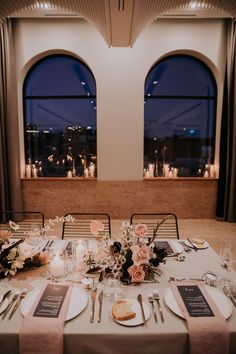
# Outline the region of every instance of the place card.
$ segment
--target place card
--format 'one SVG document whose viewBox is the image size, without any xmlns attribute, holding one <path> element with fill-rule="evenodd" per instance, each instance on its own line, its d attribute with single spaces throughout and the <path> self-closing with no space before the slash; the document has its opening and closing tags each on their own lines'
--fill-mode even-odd
<svg viewBox="0 0 236 354">
<path fill-rule="evenodd" d="M 177 287 L 180 294 L 187 310 L 190 316 L 193 317 L 214 317 L 214 315 L 210 307 L 200 289 L 197 285 L 178 285 Z"/>
<path fill-rule="evenodd" d="M 48 284 L 45 289 L 43 293 L 33 314 L 33 317 L 35 317 L 58 318 L 60 313 L 61 308 L 65 299 L 69 286 L 53 284 Z"/>
<path fill-rule="evenodd" d="M 171 254 L 174 253 L 174 252 L 168 241 L 164 241 L 160 240 L 161 241 L 157 240 L 159 241 L 155 241 L 155 244 L 158 249 L 165 249 L 165 250 L 167 254 Z"/>
</svg>

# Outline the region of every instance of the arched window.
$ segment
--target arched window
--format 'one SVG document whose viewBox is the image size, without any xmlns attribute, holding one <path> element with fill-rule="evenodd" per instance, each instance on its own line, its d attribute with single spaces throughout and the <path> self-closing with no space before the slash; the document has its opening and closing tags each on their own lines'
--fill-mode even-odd
<svg viewBox="0 0 236 354">
<path fill-rule="evenodd" d="M 145 175 L 149 177 L 169 176 L 178 173 L 178 176 L 203 176 L 206 168 L 214 162 L 215 132 L 216 110 L 216 82 L 209 68 L 201 61 L 193 57 L 185 55 L 173 55 L 165 58 L 152 67 L 147 76 L 145 83 L 145 88 L 144 109 L 145 113 L 144 120 L 145 124 L 144 129 L 144 161 Z"/>
<path fill-rule="evenodd" d="M 24 111 L 25 153 L 26 167 L 26 177 L 43 176 L 87 176 L 94 176 L 96 164 L 96 85 L 95 80 L 91 71 L 83 62 L 73 57 L 66 55 L 52 55 L 44 58 L 32 66 L 25 79 L 23 89 Z"/>
</svg>

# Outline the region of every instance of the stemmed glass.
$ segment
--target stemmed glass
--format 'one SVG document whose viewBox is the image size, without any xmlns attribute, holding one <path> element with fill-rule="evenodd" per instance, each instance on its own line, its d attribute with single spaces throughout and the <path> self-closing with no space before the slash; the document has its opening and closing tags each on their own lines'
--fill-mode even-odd
<svg viewBox="0 0 236 354">
<path fill-rule="evenodd" d="M 230 281 L 229 274 L 231 270 L 233 261 L 233 257 L 232 250 L 230 246 L 231 245 L 229 245 L 221 247 L 220 252 L 220 257 L 222 262 L 222 266 L 225 268 L 226 272 L 225 279 L 223 280 L 225 284 L 225 285 L 230 284 Z"/>
</svg>

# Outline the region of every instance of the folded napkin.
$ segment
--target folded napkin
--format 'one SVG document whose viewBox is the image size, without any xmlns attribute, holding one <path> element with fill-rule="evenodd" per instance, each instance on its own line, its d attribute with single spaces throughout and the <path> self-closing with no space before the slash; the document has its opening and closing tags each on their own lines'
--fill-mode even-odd
<svg viewBox="0 0 236 354">
<path fill-rule="evenodd" d="M 19 337 L 20 354 L 63 354 L 63 347 L 64 325 L 72 289 L 71 286 L 52 283 L 47 283 L 40 292 L 34 304 L 24 319 L 20 330 Z"/>
<path fill-rule="evenodd" d="M 194 282 L 187 281 L 183 282 L 171 282 L 171 290 L 187 322 L 189 334 L 189 354 L 227 354 L 229 351 L 229 332 L 226 320 L 223 316 L 207 291 L 205 285 L 199 282 Z"/>
</svg>

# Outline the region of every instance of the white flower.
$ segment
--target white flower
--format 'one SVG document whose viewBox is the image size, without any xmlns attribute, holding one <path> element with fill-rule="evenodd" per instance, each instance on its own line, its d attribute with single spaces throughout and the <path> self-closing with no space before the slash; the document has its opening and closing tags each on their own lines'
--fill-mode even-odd
<svg viewBox="0 0 236 354">
<path fill-rule="evenodd" d="M 15 258 L 17 253 L 17 249 L 15 248 L 13 248 L 13 250 L 12 248 L 6 258 L 10 261 L 13 261 Z"/>
<path fill-rule="evenodd" d="M 30 245 L 26 243 L 23 243 L 18 246 L 18 252 L 19 256 L 17 256 L 21 259 L 25 259 L 24 260 L 28 258 L 31 258 L 33 255 L 32 249 Z"/>
<path fill-rule="evenodd" d="M 21 227 L 18 225 L 14 222 L 10 220 L 9 219 L 9 224 L 10 230 L 16 231 Z"/>
<path fill-rule="evenodd" d="M 130 223 L 127 221 L 123 221 L 122 223 L 122 227 L 126 228 L 130 227 Z"/>
</svg>

